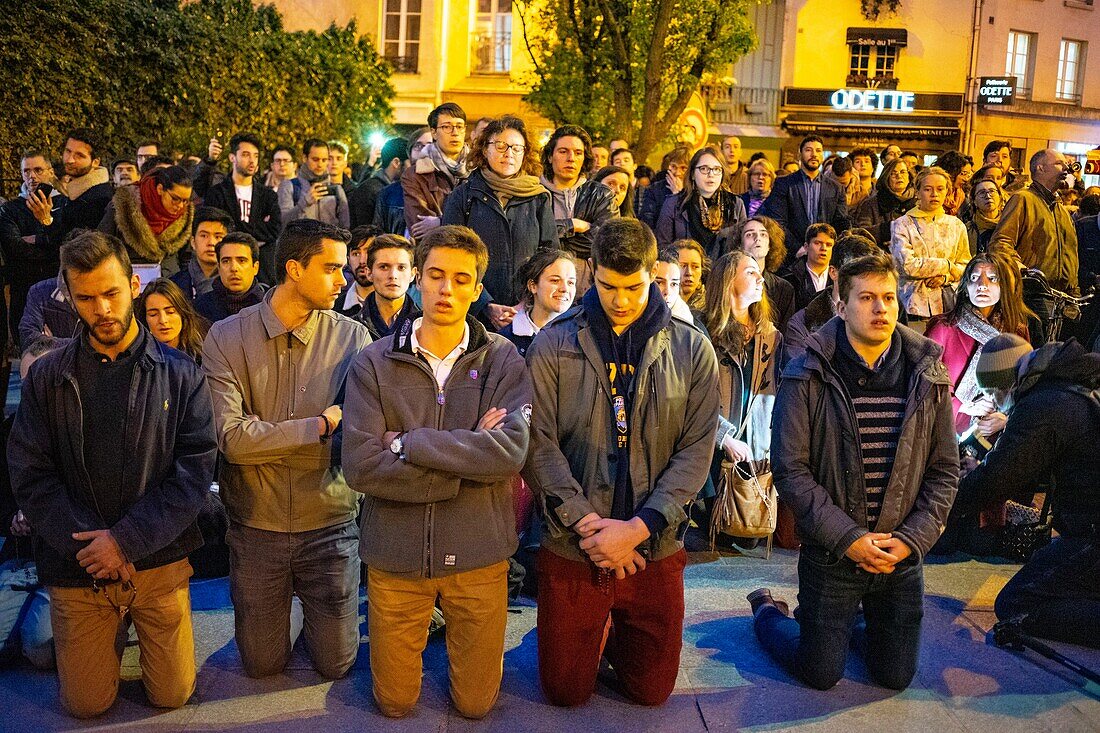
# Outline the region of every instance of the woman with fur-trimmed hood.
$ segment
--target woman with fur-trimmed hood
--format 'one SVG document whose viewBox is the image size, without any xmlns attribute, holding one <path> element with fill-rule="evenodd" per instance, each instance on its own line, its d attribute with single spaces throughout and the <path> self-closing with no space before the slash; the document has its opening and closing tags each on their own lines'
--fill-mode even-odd
<svg viewBox="0 0 1100 733">
<path fill-rule="evenodd" d="M 118 187 L 99 225 L 99 230 L 120 238 L 126 246 L 133 264 L 162 264 L 162 275 L 167 276 L 178 270 L 176 255 L 190 240 L 194 213 L 191 178 L 181 166 L 171 166 L 148 173 L 137 185 Z"/>
</svg>

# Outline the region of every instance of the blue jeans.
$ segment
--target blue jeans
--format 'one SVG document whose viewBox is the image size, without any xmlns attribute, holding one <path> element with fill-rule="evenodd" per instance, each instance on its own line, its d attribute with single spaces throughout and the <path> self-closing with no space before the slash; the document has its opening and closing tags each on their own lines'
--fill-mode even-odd
<svg viewBox="0 0 1100 733">
<path fill-rule="evenodd" d="M 281 672 L 290 658 L 292 647 L 292 597 L 297 595 L 302 604 L 306 642 L 315 670 L 329 679 L 342 678 L 356 660 L 360 640 L 358 618 L 360 563 L 358 552 L 358 528 L 353 520 L 331 527 L 296 533 L 271 532 L 231 523 L 227 536 L 230 552 L 230 590 L 235 616 L 235 636 L 245 671 L 251 677 L 263 677 Z"/>
<path fill-rule="evenodd" d="M 853 643 L 862 650 L 871 676 L 879 685 L 898 690 L 908 687 L 915 674 L 919 654 L 921 621 L 923 614 L 923 567 L 913 555 L 901 562 L 891 574 L 873 574 L 860 569 L 853 561 L 813 545 L 803 545 L 798 562 L 799 589 L 797 619 L 788 618 L 774 608 L 765 609 L 757 617 L 754 624 L 756 635 L 767 652 L 807 685 L 822 690 L 832 688 L 843 675 L 849 645 Z"/>
<path fill-rule="evenodd" d="M 1022 625 L 1024 631 L 1033 635 L 1100 649 L 1100 543 L 1096 534 L 1083 537 L 1058 537 L 1045 547 L 1037 551 L 1004 588 L 994 602 L 998 619 L 1006 620 L 1021 614 L 1027 615 Z"/>
<path fill-rule="evenodd" d="M 13 656 L 17 648 L 37 669 L 52 669 L 55 663 L 48 590 L 37 584 L 34 561 L 13 559 L 0 565 L 0 656 Z"/>
</svg>

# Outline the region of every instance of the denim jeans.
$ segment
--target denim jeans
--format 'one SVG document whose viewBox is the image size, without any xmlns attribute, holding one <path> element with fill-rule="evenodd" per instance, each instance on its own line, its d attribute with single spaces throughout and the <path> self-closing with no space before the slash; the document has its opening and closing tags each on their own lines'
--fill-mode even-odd
<svg viewBox="0 0 1100 733">
<path fill-rule="evenodd" d="M 37 584 L 34 561 L 13 559 L 0 565 L 0 660 L 14 657 L 18 649 L 37 669 L 52 669 L 54 665 L 53 633 L 51 628 L 48 590 Z"/>
<path fill-rule="evenodd" d="M 917 668 L 923 610 L 923 567 L 913 555 L 902 561 L 891 574 L 873 574 L 860 569 L 853 561 L 816 546 L 803 544 L 798 563 L 799 584 L 797 620 L 785 616 L 774 608 L 763 610 L 755 619 L 755 632 L 765 650 L 802 681 L 817 689 L 828 689 L 835 685 L 843 675 L 849 645 L 854 642 L 863 651 L 871 677 L 879 684 L 892 689 L 904 689 L 910 684 Z"/>
<path fill-rule="evenodd" d="M 355 662 L 359 644 L 358 610 L 360 570 L 358 551 L 358 528 L 353 520 L 331 527 L 296 533 L 272 532 L 231 523 L 227 536 L 230 552 L 230 589 L 235 615 L 235 635 L 244 668 L 248 676 L 261 677 L 281 672 L 289 659 L 293 645 L 291 607 L 295 594 L 301 600 L 304 616 L 303 628 L 308 649 L 315 668 L 322 675 L 331 679 L 341 678 Z"/>
<path fill-rule="evenodd" d="M 1028 615 L 1021 626 L 1028 634 L 1100 649 L 1100 543 L 1096 534 L 1083 537 L 1058 537 L 1045 547 L 1037 551 L 1004 588 L 994 602 L 998 619 L 1006 620 L 1021 614 Z"/>
</svg>

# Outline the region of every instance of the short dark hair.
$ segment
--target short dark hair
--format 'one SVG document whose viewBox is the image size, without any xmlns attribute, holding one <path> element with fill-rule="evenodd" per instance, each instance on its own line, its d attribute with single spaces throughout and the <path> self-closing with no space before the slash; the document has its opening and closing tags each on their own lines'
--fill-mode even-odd
<svg viewBox="0 0 1100 733">
<path fill-rule="evenodd" d="M 350 234 L 351 234 L 348 245 L 349 252 L 359 248 L 366 244 L 371 240 L 384 232 L 383 228 L 373 225 L 361 225 L 351 229 Z"/>
<path fill-rule="evenodd" d="M 278 152 L 283 151 L 287 153 L 291 157 L 292 161 L 294 157 L 294 151 L 289 145 L 279 144 L 272 148 L 271 153 L 271 158 L 273 162 L 274 157 Z"/>
<path fill-rule="evenodd" d="M 229 214 L 220 209 L 209 206 L 203 206 L 197 208 L 194 214 L 192 228 L 192 236 L 197 233 L 199 225 L 209 222 L 214 222 L 222 224 L 226 229 L 227 233 L 232 232 L 235 227 L 235 222 Z"/>
<path fill-rule="evenodd" d="M 671 247 L 666 247 L 658 250 L 656 262 L 662 262 L 679 266 L 679 260 L 678 249 Z"/>
<path fill-rule="evenodd" d="M 824 233 L 835 241 L 837 236 L 835 229 L 830 224 L 818 222 L 811 225 L 807 228 L 804 241 L 807 244 L 819 234 Z"/>
<path fill-rule="evenodd" d="M 158 167 L 169 167 L 174 165 L 174 161 L 171 157 L 160 155 L 156 155 L 148 157 L 140 168 L 138 173 L 143 177 Z"/>
<path fill-rule="evenodd" d="M 610 165 L 615 165 L 615 158 L 619 155 L 624 153 L 628 153 L 632 156 L 634 155 L 633 151 L 628 147 L 624 147 L 622 148 L 618 148 L 611 152 L 609 156 L 608 161 Z"/>
<path fill-rule="evenodd" d="M 346 156 L 349 151 L 349 146 L 342 141 L 333 139 L 335 140 L 329 140 L 327 144 L 330 150 L 334 148 L 340 151 Z"/>
<path fill-rule="evenodd" d="M 983 161 L 990 153 L 999 151 L 1004 148 L 1009 148 L 1011 151 L 1011 142 L 1007 140 L 993 140 L 987 143 L 983 149 L 982 157 Z"/>
<path fill-rule="evenodd" d="M 686 166 L 692 156 L 691 151 L 687 146 L 681 145 L 677 145 L 663 156 L 661 166 L 664 171 L 673 163 L 679 163 Z"/>
<path fill-rule="evenodd" d="M 553 178 L 552 160 L 554 149 L 558 141 L 565 137 L 577 137 L 581 142 L 583 149 L 583 159 L 580 169 L 580 174 L 585 175 L 591 173 L 596 161 L 593 151 L 593 142 L 589 133 L 583 128 L 577 125 L 563 125 L 554 130 L 542 149 L 540 158 L 543 169 L 549 179 Z"/>
<path fill-rule="evenodd" d="M 800 153 L 805 146 L 805 145 L 812 142 L 816 142 L 820 144 L 824 147 L 824 142 L 822 138 L 817 135 L 806 135 L 800 142 L 798 148 Z"/>
<path fill-rule="evenodd" d="M 1089 194 L 1082 197 L 1079 203 L 1078 213 L 1080 217 L 1094 216 L 1100 213 L 1100 195 L 1096 194 Z"/>
<path fill-rule="evenodd" d="M 853 171 L 853 164 L 851 158 L 842 158 L 838 157 L 832 160 L 831 170 L 834 177 L 841 176 Z"/>
<path fill-rule="evenodd" d="M 874 240 L 853 232 L 850 230 L 841 234 L 835 243 L 832 252 L 830 264 L 838 270 L 845 264 L 852 260 L 873 255 L 882 251 L 876 244 Z"/>
<path fill-rule="evenodd" d="M 464 251 L 474 256 L 476 261 L 476 281 L 480 283 L 488 267 L 489 261 L 489 255 L 487 247 L 477 234 L 470 228 L 458 225 L 444 225 L 432 230 L 416 243 L 414 263 L 418 273 L 423 275 L 425 263 L 431 251 L 436 248 L 446 248 Z"/>
<path fill-rule="evenodd" d="M 387 167 L 395 158 L 403 162 L 408 160 L 408 142 L 403 138 L 396 137 L 388 139 L 381 149 L 379 164 L 382 168 Z"/>
<path fill-rule="evenodd" d="M 868 157 L 872 164 L 872 169 L 877 168 L 879 160 L 878 156 L 870 147 L 860 147 L 852 150 L 847 157 L 851 158 L 860 157 Z"/>
<path fill-rule="evenodd" d="M 88 145 L 91 150 L 90 157 L 93 159 L 99 158 L 102 151 L 102 143 L 98 134 L 90 128 L 81 127 L 69 130 L 65 138 L 66 143 L 70 140 L 75 140 Z"/>
<path fill-rule="evenodd" d="M 973 165 L 973 160 L 968 156 L 966 156 L 956 151 L 948 151 L 939 156 L 933 164 L 934 167 L 939 167 L 946 171 L 951 177 L 951 182 L 954 183 L 954 178 L 958 176 L 966 165 Z"/>
<path fill-rule="evenodd" d="M 653 232 L 643 223 L 635 219 L 620 219 L 609 220 L 600 228 L 593 243 L 591 252 L 593 264 L 593 268 L 604 267 L 620 274 L 629 275 L 641 270 L 650 271 L 657 260 L 657 244 Z"/>
<path fill-rule="evenodd" d="M 113 174 L 115 170 L 119 165 L 126 164 L 132 165 L 135 169 L 137 168 L 135 159 L 124 157 L 111 161 L 109 172 Z M 34 156 L 26 154 L 28 152 L 24 150 L 24 154 L 21 159 L 25 159 Z"/>
<path fill-rule="evenodd" d="M 141 141 L 135 146 L 135 150 L 144 147 L 156 147 L 159 155 L 161 145 L 159 141 L 152 139 L 147 138 Z"/>
<path fill-rule="evenodd" d="M 60 248 L 60 266 L 66 285 L 68 284 L 68 272 L 73 271 L 81 274 L 91 272 L 113 257 L 119 262 L 126 277 L 130 278 L 133 274 L 133 268 L 127 249 L 120 239 L 96 230 L 76 230 Z"/>
<path fill-rule="evenodd" d="M 373 268 L 374 261 L 378 252 L 385 249 L 402 249 L 408 252 L 411 260 L 415 259 L 416 248 L 414 243 L 405 237 L 400 235 L 388 233 L 376 235 L 368 246 L 367 255 L 367 264 L 368 268 Z"/>
<path fill-rule="evenodd" d="M 244 232 L 233 232 L 226 235 L 215 247 L 215 255 L 220 261 L 220 255 L 224 245 L 248 245 L 253 262 L 259 261 L 259 254 L 260 244 L 255 238 Z"/>
<path fill-rule="evenodd" d="M 872 276 L 892 276 L 897 283 L 898 273 L 893 257 L 886 253 L 880 251 L 873 254 L 847 261 L 839 268 L 838 289 L 841 301 L 846 302 L 851 290 L 853 280 L 859 277 Z"/>
<path fill-rule="evenodd" d="M 303 267 L 307 267 L 311 258 L 323 251 L 323 240 L 329 240 L 348 243 L 351 235 L 347 230 L 313 219 L 295 219 L 286 225 L 276 242 L 277 278 L 278 283 L 284 282 L 287 274 L 286 266 L 289 261 L 299 262 Z"/>
<path fill-rule="evenodd" d="M 155 182 L 166 190 L 170 189 L 174 186 L 182 186 L 189 189 L 193 187 L 193 181 L 187 171 L 182 166 L 176 165 L 171 165 L 164 168 L 161 168 L 152 173 L 152 177 Z"/>
<path fill-rule="evenodd" d="M 302 146 L 302 153 L 303 157 L 308 157 L 312 149 L 316 147 L 323 147 L 328 150 L 328 144 L 326 141 L 319 138 L 310 138 L 305 140 Z"/>
<path fill-rule="evenodd" d="M 242 143 L 246 143 L 251 144 L 256 147 L 257 151 L 262 151 L 262 145 L 260 139 L 255 134 L 248 132 L 238 132 L 231 137 L 229 141 L 229 152 L 233 154 L 237 154 L 239 147 Z"/>
<path fill-rule="evenodd" d="M 435 129 L 437 125 L 438 119 L 443 114 L 466 121 L 467 117 L 465 112 L 458 104 L 451 102 L 446 102 L 433 109 L 429 114 L 427 120 L 429 128 Z"/>
</svg>

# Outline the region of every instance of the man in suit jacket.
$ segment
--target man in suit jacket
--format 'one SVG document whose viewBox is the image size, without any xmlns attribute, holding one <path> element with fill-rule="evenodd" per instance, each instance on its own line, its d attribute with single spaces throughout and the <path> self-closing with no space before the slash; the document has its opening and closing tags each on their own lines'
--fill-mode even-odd
<svg viewBox="0 0 1100 733">
<path fill-rule="evenodd" d="M 788 258 L 784 265 L 789 265 L 798 249 L 790 244 L 803 242 L 809 225 L 816 223 L 829 223 L 838 234 L 848 229 L 850 225 L 844 191 L 838 184 L 821 176 L 821 166 L 824 156 L 823 143 L 820 137 L 811 135 L 802 140 L 799 147 L 800 159 L 800 168 L 798 172 L 776 179 L 771 193 L 765 201 L 760 213 L 777 221 L 784 228 L 788 245 Z"/>
</svg>

